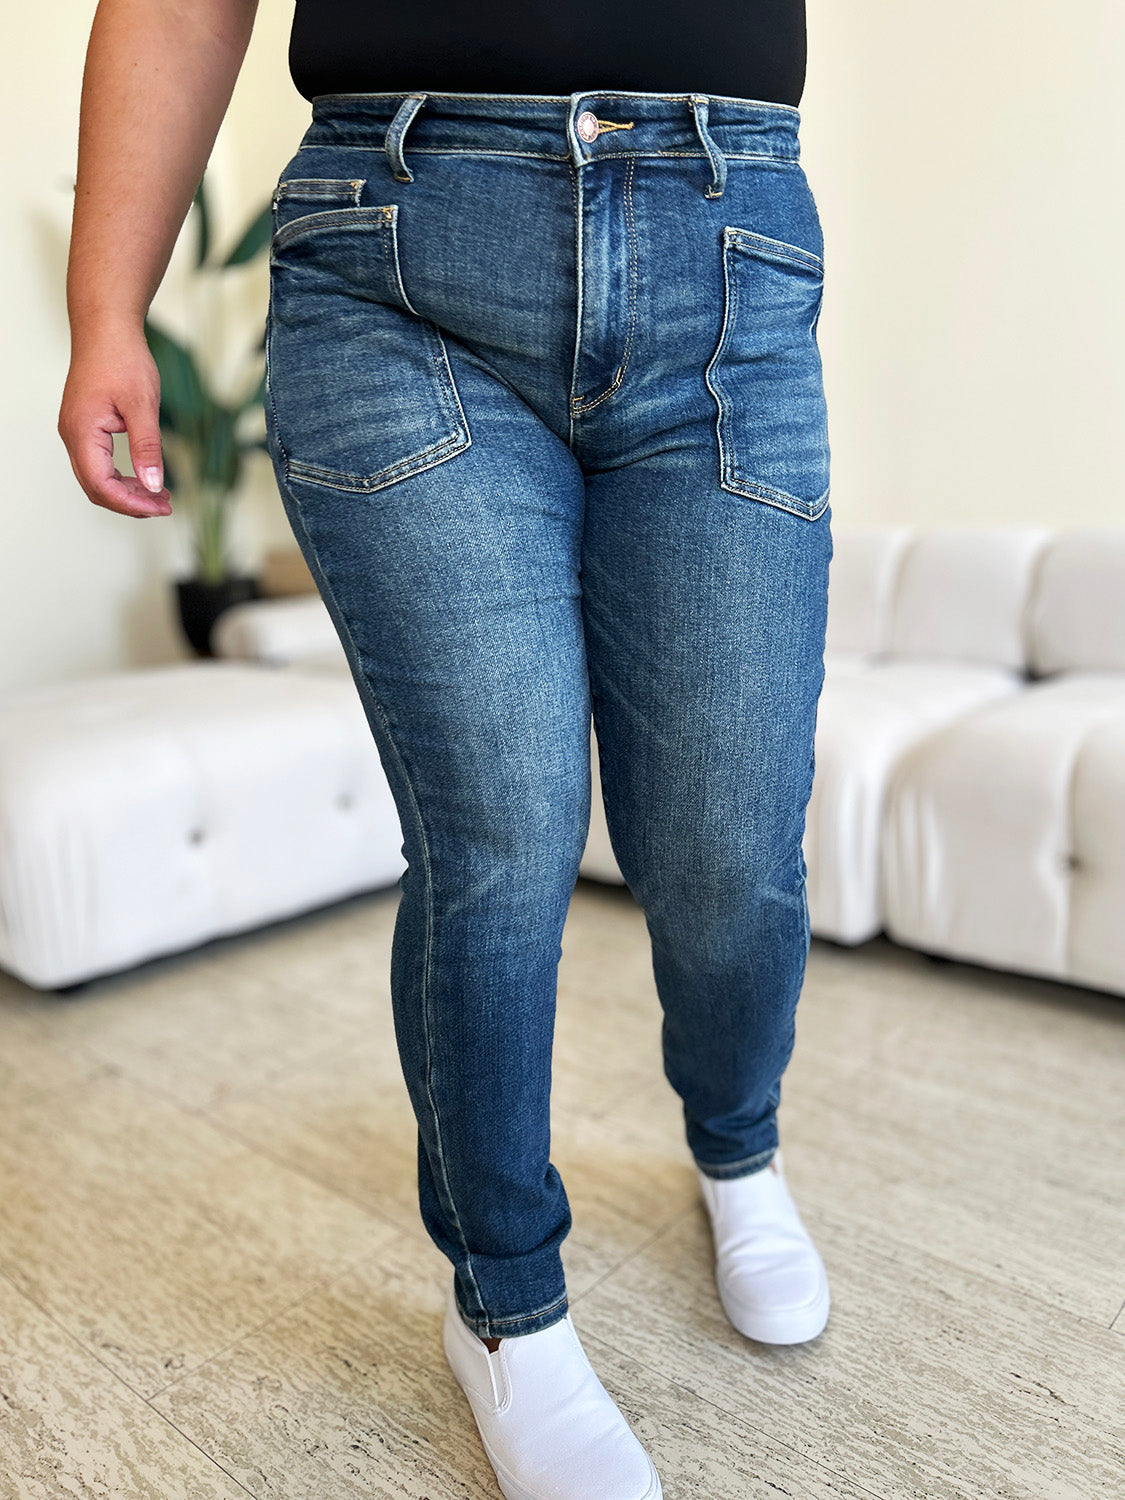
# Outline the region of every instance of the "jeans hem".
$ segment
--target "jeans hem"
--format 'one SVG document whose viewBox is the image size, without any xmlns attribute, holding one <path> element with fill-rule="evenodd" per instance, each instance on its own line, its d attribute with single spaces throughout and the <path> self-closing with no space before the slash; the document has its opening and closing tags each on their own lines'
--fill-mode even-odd
<svg viewBox="0 0 1125 1500">
<path fill-rule="evenodd" d="M 457 1304 L 462 1320 L 471 1331 L 484 1338 L 517 1336 L 538 1331 L 563 1320 L 569 1311 L 568 1296 L 565 1292 L 562 1297 L 531 1313 L 501 1317 L 472 1317 L 467 1315 L 457 1298 Z"/>
<path fill-rule="evenodd" d="M 704 1175 L 719 1180 L 735 1178 L 753 1174 L 767 1167 L 779 1148 L 774 1146 L 736 1163 L 711 1164 L 695 1159 L 698 1168 Z"/>
</svg>

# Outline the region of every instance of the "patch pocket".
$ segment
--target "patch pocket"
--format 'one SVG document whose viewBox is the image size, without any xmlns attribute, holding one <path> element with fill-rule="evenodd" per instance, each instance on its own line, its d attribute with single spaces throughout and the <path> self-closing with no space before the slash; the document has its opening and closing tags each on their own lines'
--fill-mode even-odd
<svg viewBox="0 0 1125 1500">
<path fill-rule="evenodd" d="M 343 491 L 371 494 L 469 448 L 471 437 L 440 330 L 415 310 L 403 284 L 398 257 L 398 205 L 360 205 L 363 179 L 292 179 L 278 184 L 275 201 L 276 226 L 270 249 L 270 292 L 266 342 L 267 415 L 273 426 L 286 477 Z"/>
<path fill-rule="evenodd" d="M 816 254 L 737 226 L 723 228 L 724 316 L 719 340 L 704 376 L 716 401 L 721 486 L 814 521 L 828 509 L 830 458 L 821 358 L 815 334 L 823 295 L 823 262 Z"/>
</svg>

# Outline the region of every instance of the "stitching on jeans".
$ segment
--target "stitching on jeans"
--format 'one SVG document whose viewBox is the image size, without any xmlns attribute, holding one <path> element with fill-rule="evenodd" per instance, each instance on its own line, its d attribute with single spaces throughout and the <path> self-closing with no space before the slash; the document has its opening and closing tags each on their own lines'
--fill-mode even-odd
<svg viewBox="0 0 1125 1500">
<path fill-rule="evenodd" d="M 319 220 L 310 230 L 341 228 L 382 229 L 383 253 L 389 262 L 397 290 L 407 311 L 424 325 L 430 340 L 430 355 L 435 371 L 435 392 L 441 409 L 454 431 L 395 464 L 368 475 L 355 474 L 285 457 L 285 473 L 291 477 L 325 485 L 349 493 L 373 493 L 438 464 L 471 446 L 472 438 L 440 329 L 416 310 L 408 297 L 402 278 L 398 250 L 398 205 L 324 211 L 331 214 L 347 213 L 349 219 L 324 221 L 320 215 L 306 215 L 282 227 L 275 236 L 283 234 L 286 228 L 305 224 L 310 217 Z M 351 218 L 358 213 L 365 215 L 361 221 Z"/>
<path fill-rule="evenodd" d="M 279 201 L 315 201 L 337 197 L 345 199 L 356 207 L 367 178 L 342 178 L 314 177 L 310 178 L 284 178 L 277 182 L 273 197 L 273 205 L 275 209 Z"/>
<path fill-rule="evenodd" d="M 732 466 L 731 483 L 741 485 L 743 492 L 752 492 L 760 498 L 768 500 L 773 497 L 786 508 L 793 509 L 795 503 L 801 507 L 801 515 L 807 514 L 806 506 L 810 511 L 824 501 L 828 494 L 827 490 L 813 501 L 805 501 L 784 491 L 755 480 L 739 479 L 734 475 Z"/>
<path fill-rule="evenodd" d="M 369 476 L 353 475 L 297 460 L 286 459 L 286 472 L 293 477 L 324 484 L 347 493 L 372 493 L 438 464 L 471 446 L 472 437 L 448 359 L 445 345 L 440 330 L 426 320 L 420 320 L 426 323 L 434 343 L 431 357 L 435 366 L 439 400 L 444 404 L 447 416 L 457 430 L 414 454 Z"/>
<path fill-rule="evenodd" d="M 801 501 L 796 497 L 787 496 L 785 492 L 771 492 L 785 497 L 781 499 L 774 499 L 766 487 L 756 485 L 751 481 L 734 479 L 725 475 L 720 481 L 721 487 L 731 493 L 753 499 L 757 502 L 770 505 L 787 513 L 809 521 L 819 520 L 827 511 L 830 490 L 826 490 L 817 500 L 810 503 Z M 807 503 L 816 508 L 804 509 Z"/>
<path fill-rule="evenodd" d="M 384 223 L 384 233 L 387 243 L 384 252 L 388 255 L 393 274 L 395 288 L 405 308 L 416 317 L 420 315 L 408 296 L 402 277 L 398 249 L 397 219 L 398 215 L 398 204 L 390 205 L 390 210 Z"/>
<path fill-rule="evenodd" d="M 425 879 L 425 915 L 426 933 L 422 991 L 423 1034 L 426 1048 L 425 1081 L 427 1098 L 432 1112 L 439 1164 L 449 1212 L 464 1251 L 466 1275 L 482 1308 L 484 1304 L 472 1267 L 471 1255 L 450 1189 L 441 1139 L 440 1123 L 432 1091 L 432 1055 L 429 1004 L 433 919 L 433 895 L 431 859 L 424 821 L 406 762 L 393 736 L 387 715 L 372 689 L 362 665 L 362 658 L 346 614 L 340 604 L 324 570 L 315 541 L 302 517 L 302 526 L 318 570 L 342 625 L 363 686 L 362 691 L 382 726 L 388 744 L 402 775 L 419 833 Z M 300 515 L 300 507 L 294 496 L 295 507 Z"/>
<path fill-rule="evenodd" d="M 798 258 L 794 255 L 771 250 L 748 249 L 747 253 L 756 255 L 759 259 L 785 263 L 801 270 L 816 272 L 823 268 L 823 263 L 814 257 L 807 261 Z"/>
<path fill-rule="evenodd" d="M 288 460 L 286 472 L 292 477 L 327 486 L 345 493 L 371 494 L 439 463 L 470 446 L 464 434 L 455 434 L 425 448 L 414 455 L 367 478 L 333 470 L 299 460 Z"/>
<path fill-rule="evenodd" d="M 472 1267 L 472 1258 L 449 1183 L 449 1171 L 446 1166 L 446 1154 L 441 1143 L 441 1124 L 432 1086 L 432 1066 L 431 1021 L 429 1013 L 432 937 L 434 930 L 434 885 L 426 826 L 413 781 L 386 714 L 365 672 L 356 638 L 321 562 L 316 542 L 302 518 L 302 526 L 326 589 L 341 620 L 366 695 L 383 727 L 383 731 L 401 773 L 419 831 L 419 840 L 422 845 L 422 864 L 426 879 L 426 956 L 422 981 L 422 1030 L 426 1045 L 426 1095 L 434 1122 L 434 1135 L 437 1142 L 442 1184 L 446 1192 L 447 1208 L 465 1257 L 465 1274 L 481 1308 L 485 1306 Z M 288 466 L 288 457 L 282 444 L 272 389 L 268 387 L 278 449 Z M 269 364 L 270 339 L 267 335 L 266 347 Z M 300 505 L 294 495 L 294 506 L 300 514 Z M 272 320 L 272 302 L 266 316 Z"/>
<path fill-rule="evenodd" d="M 739 226 L 730 226 L 727 238 L 746 253 L 760 258 L 784 260 L 803 269 L 824 272 L 824 262 L 821 256 L 800 246 L 793 245 Z"/>
<path fill-rule="evenodd" d="M 454 146 L 428 146 L 415 145 L 410 148 L 410 153 L 443 156 L 461 155 L 487 157 L 510 157 L 518 159 L 543 160 L 564 163 L 572 162 L 569 153 L 537 152 L 524 152 L 491 148 L 462 148 Z M 705 159 L 706 152 L 686 150 L 657 149 L 649 151 L 639 150 L 601 151 L 587 159 L 584 165 L 605 159 L 625 157 Z M 330 151 L 334 149 L 365 150 L 385 154 L 385 147 L 372 144 L 369 139 L 355 140 L 340 137 L 327 141 L 307 141 L 297 147 L 297 151 Z M 724 151 L 727 160 L 769 161 L 796 165 L 800 162 L 797 154 L 774 152 L 736 152 Z"/>
<path fill-rule="evenodd" d="M 270 276 L 265 335 L 265 374 L 264 385 L 272 419 L 275 439 L 286 473 L 288 469 L 289 459 L 280 437 L 280 428 L 273 396 L 273 389 L 271 375 L 271 349 L 273 338 L 273 284 Z"/>
<path fill-rule="evenodd" d="M 759 481 L 739 477 L 733 429 L 733 402 L 721 385 L 720 369 L 728 348 L 738 309 L 738 277 L 732 274 L 731 250 L 738 249 L 751 254 L 739 243 L 738 236 L 745 234 L 753 238 L 753 232 L 730 226 L 734 233 L 724 233 L 722 259 L 724 282 L 724 312 L 719 341 L 705 369 L 704 379 L 717 405 L 716 432 L 720 463 L 719 484 L 724 490 L 767 504 L 808 521 L 818 520 L 826 511 L 831 485 L 813 501 L 807 501 Z M 781 256 L 807 272 L 814 268 L 808 264 Z M 719 388 L 712 381 L 712 375 L 720 380 Z"/>
<path fill-rule="evenodd" d="M 627 228 L 631 250 L 630 303 L 630 324 L 621 369 L 622 375 L 628 364 L 631 354 L 635 336 L 637 304 L 637 288 L 639 276 L 638 257 L 638 249 L 633 198 L 633 187 L 635 164 L 635 159 L 630 159 L 628 168 L 625 187 L 625 195 Z"/>
<path fill-rule="evenodd" d="M 568 104 L 574 95 L 514 95 L 484 92 L 452 91 L 428 91 L 428 97 L 435 98 L 511 100 L 528 99 L 563 104 Z M 602 98 L 627 99 L 650 98 L 676 102 L 689 100 L 692 95 L 685 93 L 666 94 L 653 91 L 626 91 L 593 90 L 589 91 L 576 91 L 577 96 L 585 99 Z M 777 101 L 758 100 L 745 97 L 710 94 L 711 99 L 733 102 L 743 106 L 749 105 L 758 110 L 783 112 L 792 116 L 799 116 L 800 112 L 797 107 Z M 311 102 L 314 108 L 317 99 L 404 98 L 403 90 L 388 91 L 371 91 L 331 92 L 314 96 Z"/>
<path fill-rule="evenodd" d="M 728 160 L 753 160 L 770 161 L 797 164 L 800 158 L 796 154 L 766 152 L 758 153 L 748 153 L 724 151 L 723 155 Z M 691 158 L 696 159 L 707 156 L 706 152 L 685 151 L 668 149 L 646 154 L 667 158 Z"/>
<path fill-rule="evenodd" d="M 778 1147 L 770 1147 L 734 1163 L 714 1164 L 707 1164 L 695 1161 L 703 1175 L 715 1180 L 720 1180 L 713 1171 L 707 1171 L 708 1167 L 714 1168 L 725 1177 L 745 1175 L 751 1175 L 757 1169 L 756 1164 L 760 1162 L 766 1165 L 776 1154 Z M 750 1171 L 743 1171 L 745 1167 L 750 1167 Z"/>
<path fill-rule="evenodd" d="M 575 394 L 579 368 L 582 338 L 584 280 L 582 273 L 581 192 L 580 177 L 572 160 L 570 166 L 571 170 L 570 177 L 575 220 L 576 309 L 575 343 L 570 388 L 568 445 L 573 452 L 576 408 L 579 399 Z"/>
<path fill-rule="evenodd" d="M 630 357 L 634 339 L 636 320 L 638 269 L 637 264 L 637 244 L 632 193 L 634 162 L 630 160 L 626 175 L 625 191 L 626 217 L 630 246 L 630 256 L 629 327 L 622 358 L 611 385 L 598 396 L 591 399 L 579 399 L 572 403 L 573 415 L 585 415 L 607 400 L 620 388 Z"/>
<path fill-rule="evenodd" d="M 525 1322 L 529 1319 L 543 1316 L 564 1305 L 567 1301 L 567 1293 L 564 1294 L 549 1304 L 531 1313 L 488 1319 L 489 1326 L 503 1326 L 508 1324 Z M 486 1338 L 492 1335 L 486 1334 Z"/>
</svg>

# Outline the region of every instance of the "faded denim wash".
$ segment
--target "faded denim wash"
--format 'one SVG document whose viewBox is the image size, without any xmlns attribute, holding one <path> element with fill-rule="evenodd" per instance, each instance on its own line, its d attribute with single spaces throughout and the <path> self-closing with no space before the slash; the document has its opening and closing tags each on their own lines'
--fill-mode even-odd
<svg viewBox="0 0 1125 1500">
<path fill-rule="evenodd" d="M 344 646 L 400 814 L 406 862 L 390 966 L 397 1044 L 417 1123 L 420 1209 L 427 1232 L 452 1263 L 461 1314 L 484 1337 L 532 1332 L 568 1311 L 560 1246 L 572 1225 L 568 1197 L 550 1155 L 550 1082 L 560 940 L 589 826 L 591 710 L 613 849 L 650 932 L 666 1077 L 682 1101 L 687 1147 L 706 1174 L 728 1178 L 763 1169 L 776 1149 L 780 1080 L 790 1058 L 810 936 L 802 846 L 822 677 L 831 546 L 827 420 L 816 332 L 823 290 L 822 227 L 799 157 L 797 109 L 734 97 L 598 91 L 563 96 L 375 93 L 323 95 L 275 190 L 267 343 L 267 440 L 287 514 Z"/>
</svg>

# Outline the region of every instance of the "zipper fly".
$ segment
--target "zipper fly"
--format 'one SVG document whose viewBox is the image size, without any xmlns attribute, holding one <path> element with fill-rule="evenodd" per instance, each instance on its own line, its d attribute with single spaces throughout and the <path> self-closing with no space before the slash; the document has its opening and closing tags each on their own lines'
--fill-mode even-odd
<svg viewBox="0 0 1125 1500">
<path fill-rule="evenodd" d="M 576 201 L 578 281 L 577 329 L 570 403 L 571 419 L 586 415 L 610 399 L 623 383 L 633 348 L 637 307 L 637 241 L 633 197 L 635 156 L 624 158 L 604 158 L 583 164 L 578 173 Z M 614 122 L 597 121 L 600 126 L 614 127 Z M 632 128 L 631 123 L 614 128 Z"/>
</svg>

